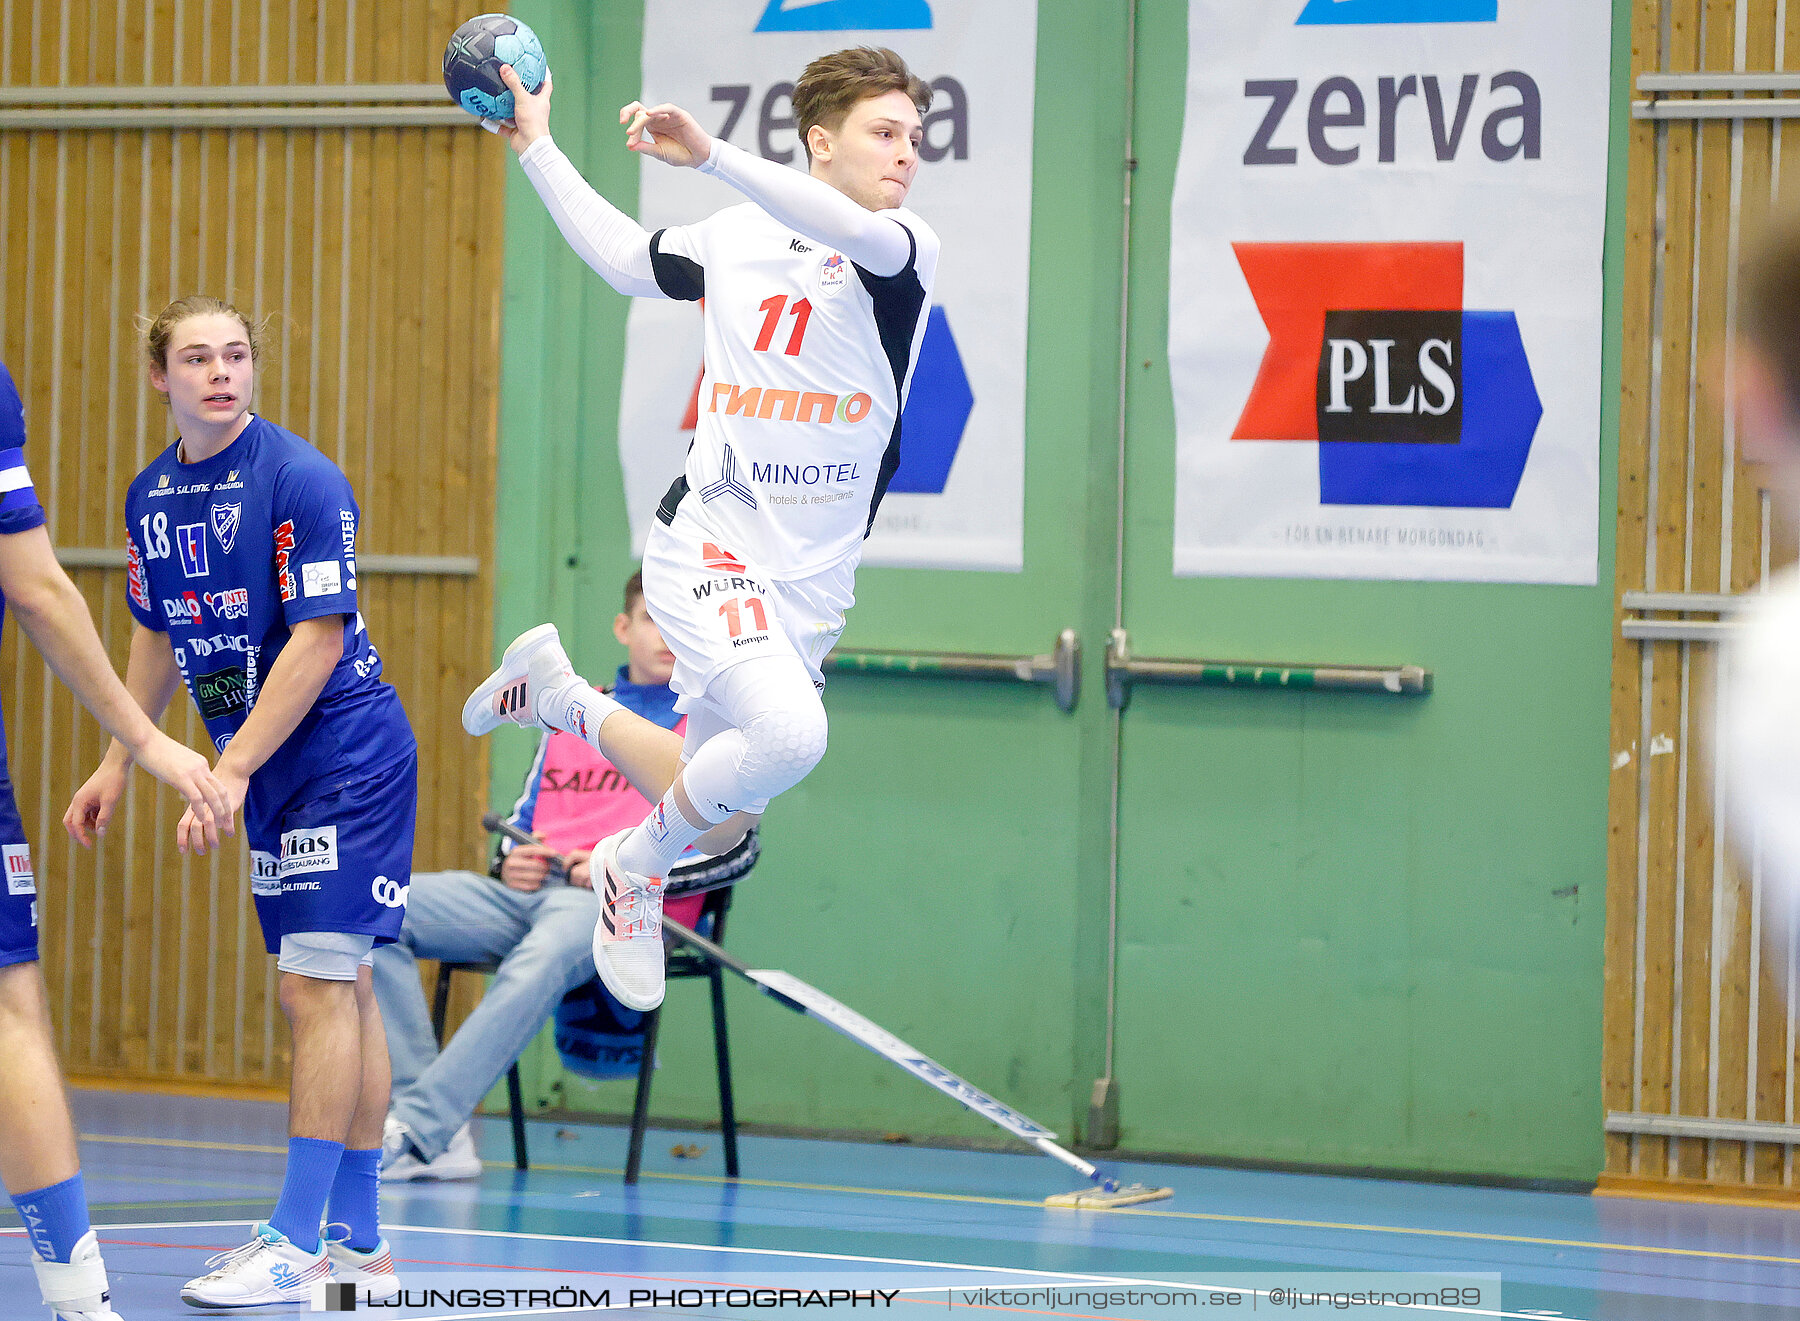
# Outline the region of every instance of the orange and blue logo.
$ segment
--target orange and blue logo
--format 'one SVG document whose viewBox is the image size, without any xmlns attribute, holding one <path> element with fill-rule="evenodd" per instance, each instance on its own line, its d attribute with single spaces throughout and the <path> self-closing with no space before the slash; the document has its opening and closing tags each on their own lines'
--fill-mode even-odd
<svg viewBox="0 0 1800 1321">
<path fill-rule="evenodd" d="M 1454 242 L 1237 243 L 1233 249 L 1270 336 L 1260 369 L 1231 438 L 1235 441 L 1318 441 L 1320 499 L 1324 504 L 1491 508 L 1511 507 L 1543 412 L 1514 312 L 1463 308 L 1463 244 Z"/>
</svg>

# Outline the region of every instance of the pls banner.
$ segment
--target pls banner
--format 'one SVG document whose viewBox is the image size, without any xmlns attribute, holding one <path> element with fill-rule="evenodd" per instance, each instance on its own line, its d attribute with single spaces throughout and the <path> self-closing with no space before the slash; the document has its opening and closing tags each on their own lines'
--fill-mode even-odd
<svg viewBox="0 0 1800 1321">
<path fill-rule="evenodd" d="M 794 81 L 811 58 L 851 45 L 891 46 L 934 88 L 917 180 L 907 204 L 932 224 L 943 244 L 931 312 L 902 425 L 902 460 L 866 546 L 865 564 L 1016 571 L 1022 567 L 1024 403 L 1036 29 L 1036 0 L 961 5 L 925 0 L 647 0 L 640 99 L 676 102 L 693 112 L 708 131 L 772 160 L 805 169 L 790 100 Z M 695 304 L 636 299 L 630 313 L 618 438 L 635 551 L 641 553 L 657 501 L 679 471 L 693 432 L 702 353 L 701 314 Z M 646 159 L 642 167 L 639 220 L 648 229 L 691 222 L 744 199 L 713 179 Z"/>
<path fill-rule="evenodd" d="M 1598 543 L 1600 365 L 1610 23 L 1606 7 L 1549 0 L 1276 0 L 1251 7 L 1222 0 L 1191 0 L 1187 112 L 1173 204 L 1170 352 L 1177 429 L 1174 564 L 1176 574 L 1594 583 Z"/>
</svg>

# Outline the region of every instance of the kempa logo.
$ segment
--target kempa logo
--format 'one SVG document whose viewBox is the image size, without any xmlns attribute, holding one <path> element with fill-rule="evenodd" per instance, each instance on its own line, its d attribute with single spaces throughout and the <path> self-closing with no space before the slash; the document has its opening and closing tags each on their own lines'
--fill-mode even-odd
<svg viewBox="0 0 1800 1321">
<path fill-rule="evenodd" d="M 1329 25 L 1470 23 L 1495 22 L 1498 18 L 1498 0 L 1309 0 L 1296 21 L 1296 26 Z"/>
<path fill-rule="evenodd" d="M 928 0 L 768 0 L 768 5 L 756 27 L 757 32 L 840 31 L 854 30 L 919 30 L 932 28 L 932 14 Z"/>
</svg>

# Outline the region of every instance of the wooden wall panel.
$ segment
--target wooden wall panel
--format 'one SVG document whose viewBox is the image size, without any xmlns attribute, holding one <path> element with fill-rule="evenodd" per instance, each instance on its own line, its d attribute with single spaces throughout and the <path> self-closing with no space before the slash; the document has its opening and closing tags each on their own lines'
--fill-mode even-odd
<svg viewBox="0 0 1800 1321">
<path fill-rule="evenodd" d="M 172 437 L 164 407 L 147 385 L 135 320 L 185 292 L 214 292 L 269 320 L 257 387 L 257 410 L 313 441 L 347 471 L 364 511 L 360 555 L 473 556 L 480 575 L 360 573 L 362 612 L 422 744 L 417 869 L 486 865 L 478 818 L 486 802 L 486 758 L 459 729 L 460 700 L 491 666 L 493 505 L 504 151 L 471 121 L 440 127 L 8 129 L 0 116 L 0 350 L 26 397 L 33 471 L 59 547 L 118 548 L 125 484 Z M 73 1074 L 269 1085 L 286 1080 L 287 1040 L 247 886 L 248 850 L 241 837 L 208 859 L 182 858 L 172 846 L 179 801 L 139 774 L 98 850 L 82 852 L 60 830 L 61 810 L 104 749 L 104 735 L 10 629 L 0 652 L 0 692 L 21 806 L 39 861 L 44 961 L 65 1064 Z M 260 85 L 435 82 L 444 39 L 466 8 L 438 0 L 85 0 L 63 5 L 0 0 L 0 80 L 12 86 Z M 110 651 L 122 669 L 131 627 L 120 567 L 74 569 Z M 183 696 L 164 722 L 172 734 L 207 748 L 199 721 Z"/>
<path fill-rule="evenodd" d="M 1795 932 L 1780 926 L 1761 892 L 1754 843 L 1729 837 L 1705 759 L 1720 657 L 1711 641 L 1632 641 L 1619 636 L 1614 656 L 1604 1086 L 1608 1113 L 1794 1123 L 1796 1004 L 1775 973 L 1795 963 Z M 1729 119 L 1633 120 L 1629 131 L 1617 572 L 1618 592 L 1743 593 L 1795 556 L 1772 526 L 1757 472 L 1740 463 L 1734 426 L 1717 384 L 1735 335 L 1737 263 L 1744 237 L 1782 190 L 1782 162 L 1800 163 L 1800 125 L 1752 116 Z M 1632 78 L 1648 72 L 1779 72 L 1800 68 L 1800 9 L 1786 0 L 1638 0 L 1633 15 Z M 1792 1142 L 1612 1132 L 1601 1187 L 1610 1191 L 1732 1190 L 1745 1196 L 1792 1196 L 1795 1175 Z"/>
</svg>

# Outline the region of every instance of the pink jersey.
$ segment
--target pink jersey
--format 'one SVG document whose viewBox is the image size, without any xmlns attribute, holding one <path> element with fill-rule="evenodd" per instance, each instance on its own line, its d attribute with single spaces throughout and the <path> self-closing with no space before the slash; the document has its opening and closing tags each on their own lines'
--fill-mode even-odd
<svg viewBox="0 0 1800 1321">
<path fill-rule="evenodd" d="M 576 849 L 591 849 L 597 841 L 639 824 L 650 811 L 651 804 L 633 788 L 620 771 L 579 737 L 559 730 L 548 737 L 542 756 L 532 827 L 548 847 L 564 855 Z M 692 925 L 704 901 L 704 894 L 669 901 L 666 916 L 685 925 Z M 683 861 L 702 856 L 690 847 L 683 855 Z M 686 717 L 674 728 L 677 734 L 684 732 Z"/>
</svg>

